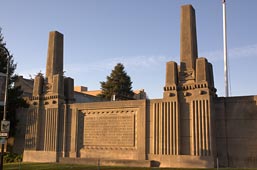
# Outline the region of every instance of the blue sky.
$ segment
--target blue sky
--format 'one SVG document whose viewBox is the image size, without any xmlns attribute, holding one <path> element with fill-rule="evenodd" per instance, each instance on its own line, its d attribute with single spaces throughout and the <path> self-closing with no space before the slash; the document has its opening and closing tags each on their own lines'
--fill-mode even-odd
<svg viewBox="0 0 257 170">
<path fill-rule="evenodd" d="M 37 1 L 33 0 L 9 0 L 1 2 L 0 25 L 8 48 L 14 56 L 14 60 L 18 65 L 16 72 L 26 77 L 33 76 L 40 71 L 45 73 L 48 39 L 48 35 L 50 31 L 56 30 L 64 34 L 64 68 L 66 76 L 74 78 L 76 85 L 86 86 L 91 90 L 100 89 L 100 81 L 104 81 L 118 61 L 123 63 L 128 74 L 133 82 L 133 89 L 144 89 L 150 98 L 161 98 L 163 93 L 163 87 L 165 83 L 165 63 L 169 61 L 175 61 L 179 64 L 180 40 L 180 6 L 186 4 L 192 4 L 196 12 L 198 51 L 199 57 L 205 57 L 213 64 L 215 84 L 219 96 L 224 96 L 223 49 L 222 16 L 222 0 L 95 0 L 68 0 L 64 1 L 52 0 Z M 230 96 L 257 95 L 257 23 L 257 0 L 227 0 L 227 16 L 228 50 L 230 77 Z"/>
</svg>

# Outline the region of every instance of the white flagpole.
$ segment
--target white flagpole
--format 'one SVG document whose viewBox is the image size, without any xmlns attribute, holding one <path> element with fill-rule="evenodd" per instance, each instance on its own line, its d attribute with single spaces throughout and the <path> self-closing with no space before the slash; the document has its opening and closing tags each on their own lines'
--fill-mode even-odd
<svg viewBox="0 0 257 170">
<path fill-rule="evenodd" d="M 228 97 L 229 96 L 228 81 L 228 71 L 227 67 L 228 69 L 227 64 L 227 42 L 226 27 L 226 1 L 224 0 L 222 0 L 223 12 L 223 38 L 224 54 L 224 73 L 225 89 L 225 97 Z"/>
</svg>

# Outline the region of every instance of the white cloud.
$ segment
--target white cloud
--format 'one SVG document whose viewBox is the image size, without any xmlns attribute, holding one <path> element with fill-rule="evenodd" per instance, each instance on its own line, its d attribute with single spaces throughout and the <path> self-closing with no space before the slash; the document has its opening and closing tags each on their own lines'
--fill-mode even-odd
<svg viewBox="0 0 257 170">
<path fill-rule="evenodd" d="M 121 63 L 125 65 L 126 68 L 132 69 L 134 68 L 139 69 L 150 68 L 150 67 L 165 63 L 165 62 L 169 61 L 169 58 L 166 56 L 121 56 L 123 57 L 118 57 L 106 59 L 99 61 L 92 62 L 78 63 L 74 63 L 65 65 L 65 70 L 68 72 L 76 72 L 76 73 L 80 72 L 85 72 L 100 71 L 109 70 L 113 68 L 117 63 Z"/>
<path fill-rule="evenodd" d="M 233 59 L 233 57 L 240 58 L 251 57 L 255 56 L 256 58 L 257 54 L 257 44 L 252 44 L 254 45 L 250 45 L 242 47 L 236 48 L 229 50 L 229 54 Z"/>
<path fill-rule="evenodd" d="M 90 73 L 96 71 L 104 71 L 111 70 L 119 62 L 124 64 L 127 69 L 150 69 L 157 66 L 165 67 L 165 63 L 172 60 L 175 61 L 180 57 L 171 57 L 165 56 L 159 55 L 161 56 L 126 56 L 110 58 L 91 62 L 86 61 L 78 63 L 65 63 L 64 68 L 67 74 L 75 75 L 77 74 Z M 254 44 L 231 49 L 228 49 L 228 55 L 229 59 L 238 58 L 242 58 L 257 57 L 257 44 Z M 216 51 L 199 53 L 199 57 L 205 57 L 211 62 L 223 60 L 223 52 L 221 49 Z M 21 70 L 18 68 L 16 73 L 25 77 L 29 77 L 30 74 L 32 77 L 41 70 L 43 74 L 45 72 L 45 68 L 34 68 Z"/>
<path fill-rule="evenodd" d="M 251 44 L 253 45 L 249 45 L 241 47 L 236 48 L 228 49 L 228 53 L 227 55 L 229 59 L 242 58 L 257 57 L 257 44 Z M 200 56 L 206 57 L 208 60 L 212 61 L 223 60 L 223 50 L 224 49 L 220 50 L 209 52 L 200 53 Z"/>
<path fill-rule="evenodd" d="M 171 60 L 175 61 L 178 57 L 156 56 L 123 56 L 121 57 L 116 57 L 102 60 L 98 61 L 81 63 L 69 63 L 63 68 L 68 72 L 72 72 L 73 74 L 77 73 L 81 73 L 97 71 L 103 71 L 112 69 L 119 62 L 125 65 L 126 68 L 133 69 L 144 69 L 153 67 L 162 64 L 162 65 Z M 238 58 L 243 58 L 257 56 L 257 44 L 251 44 L 253 45 L 249 45 L 241 47 L 230 49 L 228 49 L 228 57 L 229 59 Z M 199 57 L 203 56 L 207 58 L 210 62 L 218 61 L 219 60 L 223 60 L 223 52 L 222 50 L 219 50 L 215 51 L 199 53 Z"/>
</svg>

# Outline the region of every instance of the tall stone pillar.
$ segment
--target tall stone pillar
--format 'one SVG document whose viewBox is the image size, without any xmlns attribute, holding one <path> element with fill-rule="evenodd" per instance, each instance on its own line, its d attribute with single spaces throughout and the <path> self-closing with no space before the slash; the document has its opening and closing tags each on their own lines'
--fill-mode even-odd
<svg viewBox="0 0 257 170">
<path fill-rule="evenodd" d="M 152 122 L 152 143 L 149 156 L 151 159 L 160 161 L 161 166 L 177 167 L 176 162 L 179 162 L 181 167 L 186 167 L 189 166 L 180 162 L 195 162 L 188 167 L 193 167 L 197 164 L 198 167 L 214 167 L 213 157 L 215 154 L 215 136 L 213 132 L 214 109 L 214 104 L 213 100 L 216 91 L 214 87 L 212 65 L 204 58 L 198 58 L 197 49 L 196 26 L 195 12 L 192 5 L 185 5 L 181 7 L 181 22 L 180 45 L 180 67 L 173 61 L 166 62 L 166 79 L 163 96 L 163 100 L 153 100 L 151 114 Z"/>
<path fill-rule="evenodd" d="M 25 148 L 23 160 L 26 162 L 54 162 L 58 161 L 59 157 L 62 157 L 65 153 L 63 138 L 65 133 L 64 134 L 66 115 L 67 103 L 71 103 L 74 101 L 74 97 L 73 90 L 74 82 L 71 78 L 64 78 L 63 73 L 63 35 L 56 31 L 49 32 L 48 52 L 46 68 L 46 76 L 44 79 L 42 75 L 36 77 L 33 89 L 33 95 L 30 101 L 30 108 L 27 115 L 27 122 L 25 144 L 26 148 Z M 66 85 L 64 84 L 65 79 L 66 79 Z"/>
<path fill-rule="evenodd" d="M 52 83 L 53 81 L 53 76 L 57 74 L 63 74 L 63 34 L 60 33 L 56 31 L 53 31 L 49 33 L 48 52 L 46 68 L 46 76 L 48 80 L 48 83 Z"/>
<path fill-rule="evenodd" d="M 196 32 L 196 28 L 195 11 L 192 5 L 185 5 L 181 7 L 181 23 L 180 42 L 180 52 L 181 68 L 180 66 L 181 71 L 191 70 L 195 70 L 195 63 L 198 56 L 197 51 L 197 43 Z"/>
</svg>

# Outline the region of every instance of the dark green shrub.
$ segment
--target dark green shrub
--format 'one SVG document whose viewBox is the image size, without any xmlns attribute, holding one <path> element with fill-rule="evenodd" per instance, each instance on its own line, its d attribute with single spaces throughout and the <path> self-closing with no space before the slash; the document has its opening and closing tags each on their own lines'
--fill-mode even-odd
<svg viewBox="0 0 257 170">
<path fill-rule="evenodd" d="M 8 152 L 4 154 L 3 162 L 6 163 L 21 162 L 22 160 L 22 155 L 14 153 L 12 153 Z"/>
<path fill-rule="evenodd" d="M 17 155 L 14 160 L 14 162 L 22 162 L 22 157 L 23 159 L 22 155 L 23 156 L 22 154 L 17 154 Z"/>
</svg>

